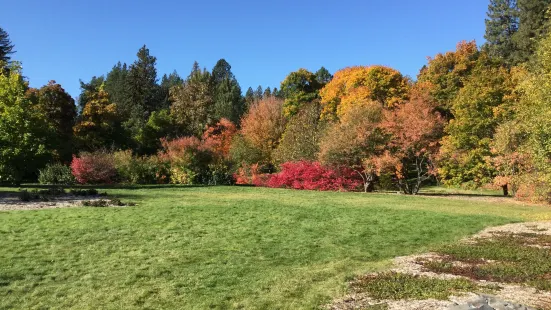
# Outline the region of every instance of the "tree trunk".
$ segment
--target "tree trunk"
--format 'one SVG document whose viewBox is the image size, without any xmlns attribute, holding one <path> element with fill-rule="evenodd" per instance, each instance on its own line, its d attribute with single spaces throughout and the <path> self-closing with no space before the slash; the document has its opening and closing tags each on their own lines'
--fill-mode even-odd
<svg viewBox="0 0 551 310">
<path fill-rule="evenodd" d="M 510 195 L 509 194 L 508 187 L 508 185 L 506 184 L 502 186 L 503 191 L 503 195 L 506 196 Z"/>
</svg>

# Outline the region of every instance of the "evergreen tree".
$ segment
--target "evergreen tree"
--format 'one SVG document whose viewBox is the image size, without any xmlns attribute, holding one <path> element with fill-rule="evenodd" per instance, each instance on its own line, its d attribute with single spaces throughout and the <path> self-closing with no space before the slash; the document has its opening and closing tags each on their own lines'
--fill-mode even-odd
<svg viewBox="0 0 551 310">
<path fill-rule="evenodd" d="M 548 31 L 548 11 L 551 4 L 551 0 L 518 0 L 519 16 L 519 26 L 518 30 L 513 37 L 514 42 L 517 48 L 516 62 L 525 62 L 531 59 L 535 52 L 537 43 Z"/>
<path fill-rule="evenodd" d="M 156 58 L 149 53 L 149 49 L 144 45 L 137 53 L 138 59 L 130 66 L 126 80 L 126 85 L 125 89 L 126 95 L 126 100 L 118 104 L 120 114 L 125 120 L 124 126 L 133 140 L 137 138 L 140 130 L 148 119 L 150 114 L 162 107 L 162 103 L 160 87 L 157 83 Z"/>
<path fill-rule="evenodd" d="M 171 97 L 174 102 L 170 108 L 171 114 L 174 119 L 176 126 L 176 134 L 181 136 L 188 135 L 192 135 L 201 136 L 206 126 L 212 122 L 213 109 L 214 103 L 212 87 L 212 78 L 210 72 L 206 70 L 201 70 L 197 62 L 195 62 L 190 74 L 183 85 L 174 87 L 171 92 Z"/>
<path fill-rule="evenodd" d="M 251 106 L 254 102 L 255 101 L 255 97 L 254 90 L 251 88 L 253 87 L 249 87 L 245 95 L 245 103 L 247 108 Z"/>
<path fill-rule="evenodd" d="M 100 86 L 104 84 L 105 80 L 106 79 L 102 76 L 98 76 L 100 77 L 93 76 L 90 81 L 86 83 L 79 79 L 81 92 L 77 99 L 78 106 L 77 107 L 80 114 L 83 110 L 85 105 L 89 100 L 89 95 L 95 92 Z"/>
<path fill-rule="evenodd" d="M 255 100 L 262 100 L 263 98 L 263 89 L 261 85 L 259 85 L 254 93 L 254 96 Z"/>
<path fill-rule="evenodd" d="M 321 85 L 324 85 L 328 83 L 332 80 L 333 76 L 326 68 L 322 66 L 315 74 L 317 82 Z"/>
<path fill-rule="evenodd" d="M 235 123 L 237 123 L 241 117 L 244 111 L 244 103 L 241 94 L 241 89 L 234 75 L 231 71 L 231 66 L 226 60 L 220 59 L 216 64 L 212 71 L 212 77 L 214 93 L 213 95 L 215 103 L 214 104 L 214 117 L 217 119 L 225 118 L 230 120 Z"/>
<path fill-rule="evenodd" d="M 128 75 L 128 69 L 126 63 L 122 64 L 118 62 L 107 75 L 104 86 L 106 91 L 109 95 L 110 101 L 119 105 L 123 105 L 128 97 L 126 86 Z"/>
<path fill-rule="evenodd" d="M 4 29 L 0 28 L 0 62 L 4 62 L 6 66 L 8 64 L 9 64 L 11 60 L 11 56 L 9 56 L 16 52 L 13 50 L 14 46 L 11 41 L 8 34 Z"/>
<path fill-rule="evenodd" d="M 161 93 L 160 98 L 162 98 L 162 104 L 163 108 L 169 108 L 172 103 L 170 96 L 170 90 L 174 87 L 182 85 L 184 81 L 175 70 L 172 73 L 168 75 L 164 74 L 161 80 L 160 89 Z"/>
<path fill-rule="evenodd" d="M 518 31 L 519 15 L 519 11 L 516 0 L 490 0 L 487 13 L 485 38 L 487 41 L 486 48 L 491 56 L 500 58 L 506 63 L 510 65 L 514 65 L 515 47 L 513 40 L 513 35 Z"/>
<path fill-rule="evenodd" d="M 269 87 L 268 87 L 264 90 L 263 97 L 263 98 L 267 98 L 272 96 L 271 88 Z"/>
</svg>

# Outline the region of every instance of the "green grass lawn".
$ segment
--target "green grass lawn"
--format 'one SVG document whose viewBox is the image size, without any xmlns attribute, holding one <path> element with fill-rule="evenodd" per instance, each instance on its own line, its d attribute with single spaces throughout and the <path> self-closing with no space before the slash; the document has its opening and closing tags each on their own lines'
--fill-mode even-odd
<svg viewBox="0 0 551 310">
<path fill-rule="evenodd" d="M 117 208 L 77 208 L 0 212 L 0 309 L 21 308 L 130 309 L 134 308 L 165 309 L 314 309 L 346 291 L 346 280 L 355 275 L 385 268 L 392 257 L 425 251 L 459 239 L 487 227 L 517 221 L 551 219 L 551 208 L 426 197 L 411 197 L 387 194 L 329 193 L 241 187 L 166 187 L 107 189 L 108 193 L 139 204 L 135 207 Z"/>
</svg>

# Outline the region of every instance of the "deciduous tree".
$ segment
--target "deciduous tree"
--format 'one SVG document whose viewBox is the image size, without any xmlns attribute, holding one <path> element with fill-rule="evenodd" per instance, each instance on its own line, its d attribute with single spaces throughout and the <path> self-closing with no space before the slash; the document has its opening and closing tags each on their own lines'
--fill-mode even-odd
<svg viewBox="0 0 551 310">
<path fill-rule="evenodd" d="M 284 110 L 284 114 L 288 117 L 292 116 L 299 112 L 302 106 L 318 98 L 319 98 L 319 91 L 322 86 L 317 80 L 316 75 L 305 69 L 302 68 L 289 74 L 281 83 L 280 90 L 285 99 Z"/>
</svg>

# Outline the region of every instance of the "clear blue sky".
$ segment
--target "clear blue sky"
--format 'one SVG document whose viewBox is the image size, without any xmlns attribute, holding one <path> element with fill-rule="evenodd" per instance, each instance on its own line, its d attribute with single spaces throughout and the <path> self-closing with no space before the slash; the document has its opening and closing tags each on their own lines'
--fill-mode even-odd
<svg viewBox="0 0 551 310">
<path fill-rule="evenodd" d="M 414 78 L 429 56 L 454 49 L 457 42 L 463 40 L 476 40 L 479 44 L 483 43 L 485 13 L 489 0 L 446 1 L 438 0 L 336 0 L 226 1 L 200 0 L 196 1 L 88 0 L 6 0 L 1 4 L 3 13 L 0 26 L 7 31 L 16 47 L 15 59 L 23 62 L 24 72 L 33 87 L 42 86 L 52 79 L 57 81 L 73 96 L 79 95 L 79 79 L 89 80 L 92 76 L 106 74 L 117 61 L 130 63 L 134 61 L 136 52 L 145 43 L 156 58 L 159 77 L 176 69 L 181 76 L 187 76 L 195 59 L 210 70 L 219 58 L 226 58 L 244 91 L 250 86 L 278 86 L 288 73 L 302 67 L 314 71 L 324 65 L 331 73 L 346 66 L 381 64 L 395 68 Z"/>
</svg>

